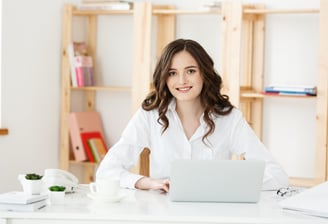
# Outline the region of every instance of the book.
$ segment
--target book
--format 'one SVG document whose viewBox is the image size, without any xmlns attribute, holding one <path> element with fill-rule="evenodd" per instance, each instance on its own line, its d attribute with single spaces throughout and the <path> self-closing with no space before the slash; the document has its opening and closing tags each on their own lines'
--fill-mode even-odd
<svg viewBox="0 0 328 224">
<path fill-rule="evenodd" d="M 23 212 L 31 212 L 36 211 L 46 206 L 47 204 L 47 200 L 41 200 L 32 203 L 24 204 L 20 204 L 4 203 L 0 203 L 0 210 L 12 211 Z"/>
<path fill-rule="evenodd" d="M 100 156 L 98 152 L 96 146 L 95 148 L 94 144 L 91 143 L 91 139 L 87 139 L 87 142 L 88 146 L 90 149 L 92 153 L 92 157 L 93 156 L 96 163 L 99 163 L 101 161 Z"/>
<path fill-rule="evenodd" d="M 132 2 L 120 1 L 110 2 L 96 2 L 80 3 L 77 7 L 78 10 L 129 10 L 133 8 L 133 4 Z"/>
<path fill-rule="evenodd" d="M 89 86 L 94 85 L 94 71 L 92 58 L 89 54 L 88 56 L 87 46 L 85 42 L 71 42 L 68 46 L 67 51 L 70 65 L 71 83 L 73 87 L 84 86 Z M 84 76 L 88 76 L 85 79 Z"/>
<path fill-rule="evenodd" d="M 78 86 L 77 81 L 76 73 L 75 69 L 74 60 L 74 44 L 72 43 L 70 43 L 67 48 L 68 57 L 69 57 L 71 79 L 71 84 L 73 87 L 77 87 Z"/>
<path fill-rule="evenodd" d="M 279 202 L 279 205 L 284 209 L 292 210 L 297 211 L 310 215 L 323 217 L 328 218 L 328 202 L 327 198 L 328 192 L 328 181 L 327 181 L 320 184 L 305 190 L 297 194 L 283 200 Z"/>
<path fill-rule="evenodd" d="M 19 204 L 27 204 L 39 201 L 44 200 L 48 198 L 48 195 L 46 194 L 35 195 L 27 194 L 23 192 L 17 191 L 10 191 L 12 192 L 8 192 L 0 194 L 0 203 Z"/>
<path fill-rule="evenodd" d="M 91 139 L 96 138 L 101 140 L 102 144 L 106 147 L 106 145 L 104 139 L 102 135 L 99 131 L 94 131 L 96 132 L 83 132 L 81 133 L 81 137 L 84 149 L 85 149 L 88 159 L 91 162 L 98 162 L 94 155 L 95 154 L 97 153 L 95 149 L 93 151 L 89 145 L 88 141 Z"/>
<path fill-rule="evenodd" d="M 74 59 L 75 69 L 77 82 L 77 86 L 81 86 L 79 87 L 86 86 L 93 86 L 94 84 L 94 73 L 92 57 L 90 56 L 86 56 L 80 55 L 82 56 L 75 56 Z"/>
<path fill-rule="evenodd" d="M 264 90 L 265 93 L 274 93 L 288 95 L 286 94 L 293 95 L 299 95 L 297 94 L 310 95 L 315 96 L 317 94 L 317 90 L 316 86 L 297 85 L 271 85 L 265 87 Z"/>
<path fill-rule="evenodd" d="M 276 95 L 283 96 L 313 96 L 313 95 L 302 92 L 298 92 L 282 91 L 269 91 L 267 92 L 262 92 L 262 94 L 267 95 L 271 95 L 278 96 Z"/>
<path fill-rule="evenodd" d="M 84 161 L 88 160 L 88 157 L 83 145 L 81 137 L 81 133 L 86 132 L 97 132 L 101 133 L 101 136 L 105 136 L 104 134 L 102 122 L 100 115 L 97 111 L 87 111 L 85 112 L 72 112 L 68 114 L 67 120 L 68 124 L 71 143 L 73 153 L 76 161 Z"/>
<path fill-rule="evenodd" d="M 106 154 L 108 150 L 106 145 L 105 144 L 103 139 L 96 138 L 92 138 L 89 140 L 91 147 L 92 147 L 96 149 L 98 153 L 101 160 L 103 159 Z"/>
<path fill-rule="evenodd" d="M 95 158 L 96 162 L 100 162 L 103 159 L 107 152 L 108 151 L 105 144 L 104 145 L 104 140 L 101 138 L 92 138 L 88 139 L 88 144 L 92 151 Z"/>
</svg>

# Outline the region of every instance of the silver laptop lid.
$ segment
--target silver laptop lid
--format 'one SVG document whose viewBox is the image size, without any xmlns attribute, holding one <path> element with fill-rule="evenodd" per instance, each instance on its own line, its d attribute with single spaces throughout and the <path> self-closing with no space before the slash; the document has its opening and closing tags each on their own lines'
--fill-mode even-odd
<svg viewBox="0 0 328 224">
<path fill-rule="evenodd" d="M 256 203 L 259 199 L 262 186 L 265 163 L 264 161 L 256 160 L 177 160 L 171 163 L 170 186 L 169 196 L 171 201 L 188 201 L 211 202 L 249 202 Z"/>
</svg>

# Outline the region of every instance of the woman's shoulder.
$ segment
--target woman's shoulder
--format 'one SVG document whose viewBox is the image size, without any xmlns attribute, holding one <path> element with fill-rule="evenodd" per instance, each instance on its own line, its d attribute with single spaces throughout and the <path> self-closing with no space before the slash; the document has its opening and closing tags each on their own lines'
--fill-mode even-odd
<svg viewBox="0 0 328 224">
<path fill-rule="evenodd" d="M 238 108 L 234 107 L 231 112 L 232 115 L 235 116 L 242 116 L 242 113 Z"/>
<path fill-rule="evenodd" d="M 137 117 L 143 117 L 145 118 L 149 117 L 153 117 L 157 115 L 158 117 L 158 111 L 157 109 L 147 110 L 146 110 L 141 107 L 135 112 L 134 116 Z"/>
<path fill-rule="evenodd" d="M 238 119 L 242 117 L 243 115 L 241 111 L 237 108 L 233 107 L 231 111 L 230 112 L 230 113 L 222 115 L 217 115 L 216 117 L 220 119 Z"/>
</svg>

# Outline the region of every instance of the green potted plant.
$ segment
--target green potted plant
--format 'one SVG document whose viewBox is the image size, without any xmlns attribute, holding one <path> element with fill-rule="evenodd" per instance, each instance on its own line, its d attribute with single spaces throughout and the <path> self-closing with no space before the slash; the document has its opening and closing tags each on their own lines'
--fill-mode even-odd
<svg viewBox="0 0 328 224">
<path fill-rule="evenodd" d="M 43 176 L 35 173 L 30 173 L 25 175 L 25 179 L 30 180 L 41 180 Z"/>
<path fill-rule="evenodd" d="M 42 183 L 43 185 L 42 178 L 44 176 L 34 173 L 27 173 L 29 174 L 21 175 L 20 174 L 19 179 L 23 187 L 24 192 L 28 194 L 40 194 L 42 190 Z"/>
<path fill-rule="evenodd" d="M 65 191 L 66 187 L 65 186 L 53 185 L 48 188 L 49 192 L 49 199 L 51 204 L 63 204 L 64 202 L 65 195 Z"/>
</svg>

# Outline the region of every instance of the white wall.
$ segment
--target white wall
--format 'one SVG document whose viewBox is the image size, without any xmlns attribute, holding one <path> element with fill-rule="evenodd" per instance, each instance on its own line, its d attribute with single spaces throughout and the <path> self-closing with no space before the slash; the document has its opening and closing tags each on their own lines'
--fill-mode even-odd
<svg viewBox="0 0 328 224">
<path fill-rule="evenodd" d="M 3 0 L 2 89 L 2 106 L 3 126 L 9 128 L 10 134 L 6 136 L 0 136 L 0 177 L 1 181 L 0 192 L 21 188 L 16 178 L 19 173 L 34 172 L 42 173 L 45 168 L 58 167 L 59 149 L 60 76 L 61 54 L 61 18 L 63 2 L 75 2 L 67 0 L 46 1 L 42 0 L 27 1 L 21 0 Z M 316 84 L 317 63 L 318 15 L 275 15 L 268 17 L 265 71 L 266 75 L 266 85 L 272 81 L 291 82 L 297 81 L 312 84 Z M 315 106 L 314 101 L 308 100 L 278 100 L 265 100 L 264 142 L 286 169 L 290 175 L 302 175 L 309 176 L 313 175 L 314 130 Z M 107 69 L 114 68 L 114 72 L 104 82 L 126 85 L 130 83 L 130 79 L 122 74 L 129 74 L 132 66 L 131 39 L 131 31 L 123 31 L 119 34 L 111 33 L 111 29 L 105 29 L 109 31 L 98 36 L 101 47 L 97 53 L 104 53 L 106 49 L 116 53 L 114 61 L 111 55 L 106 55 L 97 57 L 99 75 L 104 78 Z M 219 25 L 220 19 L 212 16 L 195 17 L 186 15 L 178 17 L 177 32 L 177 37 L 190 38 L 200 41 L 214 58 L 219 69 Z M 111 145 L 116 141 L 130 116 L 129 105 L 130 100 L 128 94 L 118 94 L 98 93 L 98 99 L 101 104 L 97 109 L 101 111 L 104 118 L 106 137 Z M 263 2 L 270 8 L 319 8 L 319 0 L 257 0 L 244 0 L 245 3 Z M 189 0 L 154 0 L 153 3 L 168 4 L 174 4 L 179 8 L 196 8 L 209 1 Z M 129 28 L 132 22 L 128 19 L 119 17 L 108 23 L 114 28 L 121 25 Z M 125 40 L 125 44 L 117 46 L 109 43 L 110 38 Z M 291 154 L 296 155 L 297 160 L 290 160 Z M 113 105 L 121 104 L 119 108 L 113 109 Z M 288 109 L 292 104 L 293 110 Z M 104 25 L 108 25 L 104 20 Z"/>
<path fill-rule="evenodd" d="M 2 70 L 2 106 L 3 126 L 9 128 L 9 135 L 0 137 L 0 192 L 20 188 L 17 178 L 19 173 L 34 172 L 42 173 L 45 168 L 58 167 L 59 137 L 60 85 L 61 43 L 61 19 L 63 0 L 50 1 L 38 0 L 29 1 L 19 0 L 3 0 Z"/>
<path fill-rule="evenodd" d="M 2 106 L 2 93 L 1 89 L 2 85 L 2 54 L 0 54 L 0 129 L 2 126 L 2 108 L 1 110 Z M 2 49 L 2 0 L 0 3 L 0 49 Z"/>
</svg>

